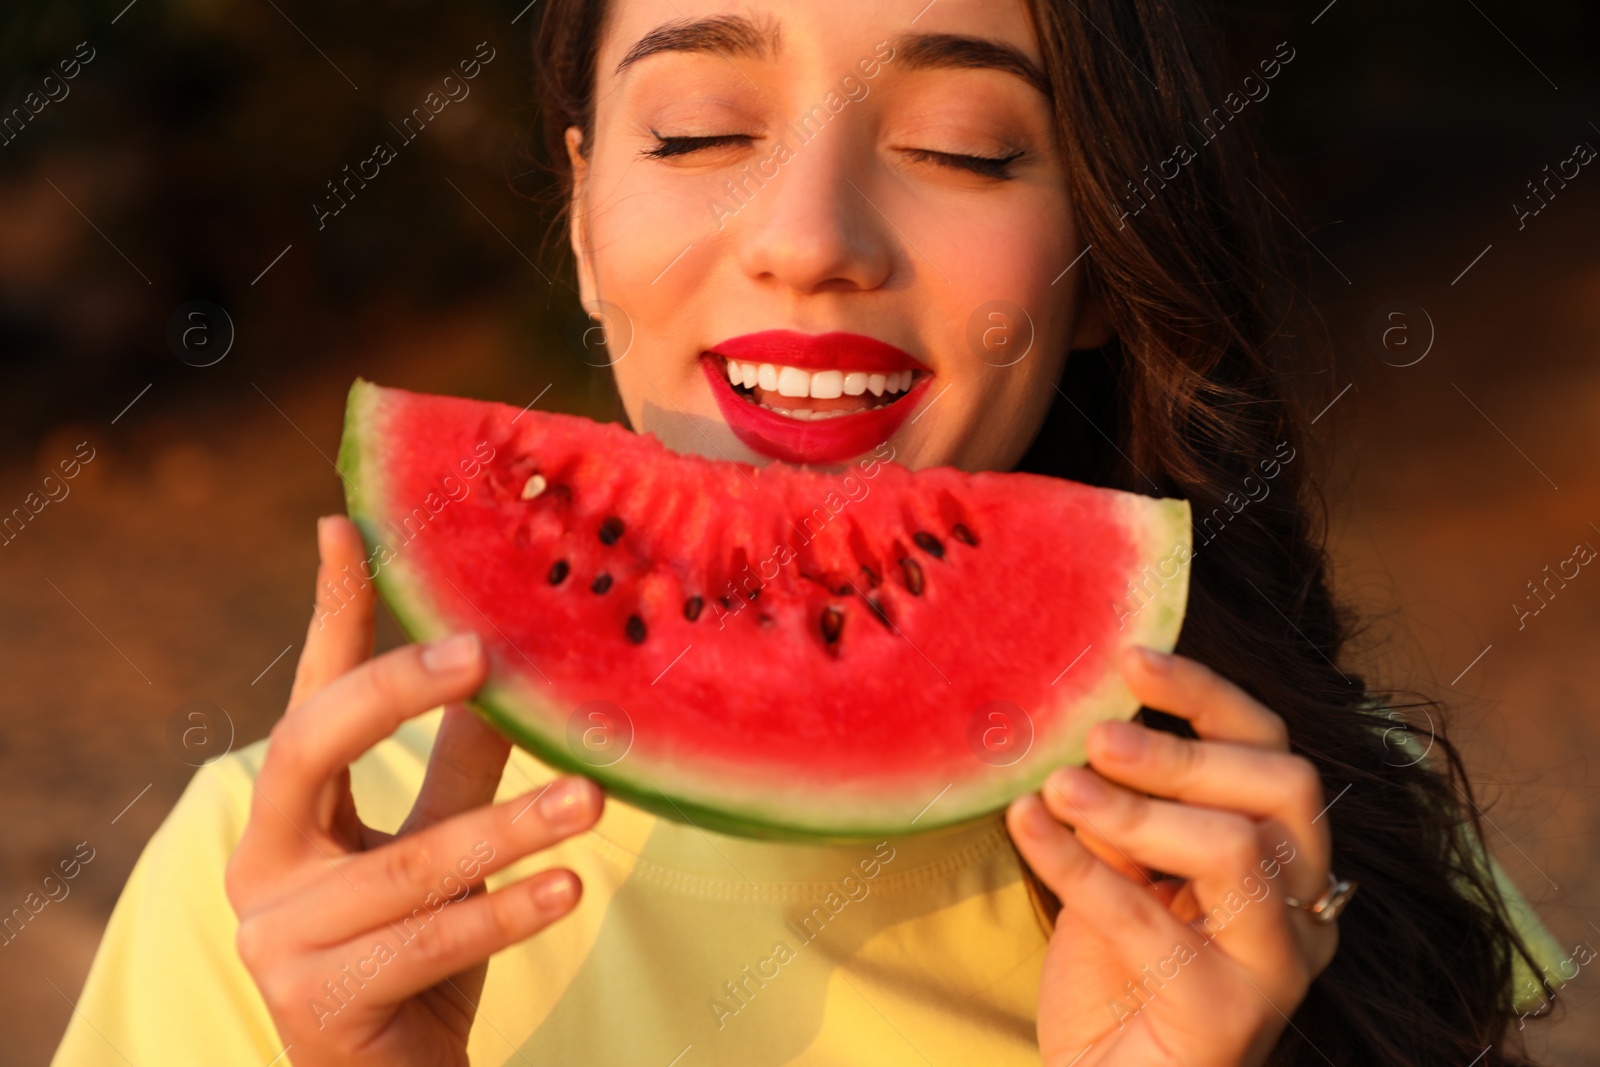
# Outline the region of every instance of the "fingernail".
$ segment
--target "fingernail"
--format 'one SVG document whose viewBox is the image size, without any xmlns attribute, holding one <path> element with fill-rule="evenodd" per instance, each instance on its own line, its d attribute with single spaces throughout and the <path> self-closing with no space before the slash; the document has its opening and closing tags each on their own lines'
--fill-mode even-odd
<svg viewBox="0 0 1600 1067">
<path fill-rule="evenodd" d="M 1173 667 L 1174 657 L 1166 653 L 1150 648 L 1138 647 L 1137 651 L 1146 668 L 1154 672 L 1167 672 Z"/>
<path fill-rule="evenodd" d="M 557 910 L 564 909 L 570 905 L 575 895 L 576 888 L 574 878 L 566 872 L 558 872 L 548 876 L 536 886 L 533 892 L 536 903 L 544 910 Z"/>
<path fill-rule="evenodd" d="M 1026 814 L 1026 821 L 1030 830 L 1034 835 L 1042 837 L 1047 835 L 1055 821 L 1042 801 L 1036 795 L 1030 798 L 1029 810 Z"/>
<path fill-rule="evenodd" d="M 421 663 L 425 670 L 435 674 L 451 673 L 465 668 L 475 663 L 481 653 L 481 642 L 475 633 L 468 632 L 455 635 L 426 645 L 421 652 Z"/>
<path fill-rule="evenodd" d="M 1053 772 L 1050 782 L 1073 804 L 1084 807 L 1097 806 L 1108 800 L 1110 796 L 1109 788 L 1099 775 L 1085 768 L 1066 767 Z"/>
<path fill-rule="evenodd" d="M 1147 743 L 1146 730 L 1142 727 L 1130 723 L 1116 722 L 1101 723 L 1098 728 L 1100 735 L 1099 744 L 1105 754 L 1117 760 L 1130 761 L 1140 758 L 1145 752 Z"/>
<path fill-rule="evenodd" d="M 583 825 L 592 814 L 593 804 L 593 788 L 584 778 L 564 778 L 551 785 L 539 802 L 540 815 L 555 829 L 568 829 Z"/>
<path fill-rule="evenodd" d="M 1021 828 L 1031 836 L 1042 837 L 1047 834 L 1052 818 L 1037 794 L 1027 794 L 1013 802 L 1020 808 Z"/>
</svg>

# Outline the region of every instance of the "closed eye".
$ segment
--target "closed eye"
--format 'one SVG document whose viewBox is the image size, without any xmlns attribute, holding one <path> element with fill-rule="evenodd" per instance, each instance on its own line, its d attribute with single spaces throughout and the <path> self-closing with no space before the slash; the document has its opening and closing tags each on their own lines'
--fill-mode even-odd
<svg viewBox="0 0 1600 1067">
<path fill-rule="evenodd" d="M 745 145 L 754 140 L 754 135 L 738 134 L 730 134 L 696 137 L 674 136 L 664 136 L 652 130 L 658 142 L 656 146 L 645 150 L 642 154 L 645 158 L 658 159 L 666 159 L 689 154 L 711 148 L 733 145 Z"/>
<path fill-rule="evenodd" d="M 1010 165 L 1026 153 L 1020 150 L 1003 157 L 992 157 L 956 154 L 923 149 L 907 149 L 907 154 L 916 162 L 930 162 L 941 166 L 967 171 L 996 180 L 1007 180 L 1013 177 L 1010 171 Z"/>
</svg>

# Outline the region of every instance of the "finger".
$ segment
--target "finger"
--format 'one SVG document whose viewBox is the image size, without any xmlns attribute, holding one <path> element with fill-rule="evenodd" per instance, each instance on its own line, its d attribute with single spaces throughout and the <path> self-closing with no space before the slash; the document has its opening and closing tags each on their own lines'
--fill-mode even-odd
<svg viewBox="0 0 1600 1067">
<path fill-rule="evenodd" d="M 1140 962 L 1170 956 L 1176 944 L 1183 943 L 1198 951 L 1200 940 L 1189 927 L 1176 919 L 1148 891 L 1107 866 L 1086 849 L 1071 830 L 1054 818 L 1036 793 L 1016 799 L 1007 810 L 1006 823 L 1016 847 L 1029 866 L 1066 907 L 1094 925 L 1115 948 L 1122 962 L 1135 970 Z"/>
<path fill-rule="evenodd" d="M 402 837 L 461 812 L 481 807 L 492 802 L 507 762 L 511 746 L 510 741 L 469 708 L 458 703 L 446 707 L 429 759 L 424 781 L 416 801 L 398 834 Z"/>
<path fill-rule="evenodd" d="M 1325 796 L 1320 774 L 1309 760 L 1287 753 L 1219 742 L 1191 740 L 1135 724 L 1106 722 L 1094 726 L 1087 741 L 1091 766 L 1105 778 L 1135 790 L 1187 804 L 1238 812 L 1263 821 L 1307 860 L 1295 867 L 1288 883 L 1294 895 L 1320 894 L 1330 859 L 1329 825 L 1321 820 Z"/>
<path fill-rule="evenodd" d="M 316 882 L 297 895 L 292 905 L 295 915 L 284 917 L 284 931 L 309 944 L 336 944 L 380 921 L 399 921 L 436 899 L 454 897 L 522 858 L 594 826 L 603 808 L 603 797 L 595 784 L 579 777 L 557 779 L 535 793 L 459 815 L 340 863 L 337 869 L 324 871 Z"/>
<path fill-rule="evenodd" d="M 328 813 L 318 810 L 322 787 L 370 747 L 391 735 L 402 722 L 444 703 L 467 698 L 481 685 L 488 667 L 480 639 L 469 632 L 424 645 L 407 645 L 376 658 L 337 678 L 305 703 L 300 713 L 283 717 L 274 728 L 256 786 L 286 822 L 301 832 L 307 827 L 321 827 Z"/>
<path fill-rule="evenodd" d="M 1256 745 L 1282 751 L 1288 751 L 1288 731 L 1282 719 L 1226 679 L 1191 659 L 1135 646 L 1125 651 L 1122 661 L 1123 676 L 1143 705 L 1189 720 L 1198 735 L 1206 739 Z"/>
<path fill-rule="evenodd" d="M 1051 774 L 1041 795 L 1052 816 L 1072 826 L 1087 826 L 1135 861 L 1187 878 L 1203 913 L 1203 928 L 1209 937 L 1227 933 L 1252 944 L 1262 962 L 1281 962 L 1287 927 L 1283 920 L 1282 891 L 1272 877 L 1257 825 L 1244 815 L 1147 798 L 1108 782 L 1091 770 L 1069 766 Z"/>
<path fill-rule="evenodd" d="M 375 594 L 370 580 L 365 577 L 366 552 L 359 531 L 348 518 L 332 514 L 319 519 L 317 530 L 319 557 L 313 615 L 298 664 L 288 706 L 292 712 L 333 681 L 371 656 L 374 639 Z"/>
<path fill-rule="evenodd" d="M 1168 907 L 1188 883 L 1182 879 L 1157 870 L 1138 865 L 1124 852 L 1086 826 L 1075 827 L 1075 836 L 1079 843 L 1104 864 L 1153 896 Z"/>
<path fill-rule="evenodd" d="M 307 986 L 321 991 L 323 981 L 330 980 L 344 993 L 344 1006 L 381 1010 L 399 1003 L 487 960 L 495 953 L 536 934 L 573 910 L 583 892 L 579 878 L 568 869 L 546 870 L 491 893 L 475 894 L 414 916 L 405 923 L 381 927 L 313 957 L 308 963 Z"/>
<path fill-rule="evenodd" d="M 1112 844 L 1086 826 L 1077 827 L 1077 839 L 1089 851 L 1101 861 L 1133 882 L 1154 887 L 1158 885 L 1155 872 L 1135 864 L 1126 854 L 1121 852 Z"/>
</svg>

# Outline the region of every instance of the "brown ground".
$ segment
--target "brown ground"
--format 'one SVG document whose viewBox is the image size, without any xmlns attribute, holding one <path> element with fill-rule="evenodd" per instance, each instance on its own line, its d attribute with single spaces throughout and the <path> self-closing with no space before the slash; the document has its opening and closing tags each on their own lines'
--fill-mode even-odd
<svg viewBox="0 0 1600 1067">
<path fill-rule="evenodd" d="M 241 743 L 263 736 L 284 701 L 310 606 L 314 516 L 342 507 L 338 481 L 327 460 L 336 450 L 344 390 L 355 373 L 414 388 L 528 400 L 547 384 L 500 326 L 503 310 L 483 307 L 420 323 L 397 309 L 363 350 L 289 381 L 259 382 L 272 403 L 242 379 L 215 406 L 167 405 L 153 392 L 120 422 L 64 427 L 31 460 L 0 468 L 0 507 L 19 503 L 44 472 L 86 438 L 100 450 L 62 503 L 52 505 L 0 554 L 0 658 L 9 725 L 0 744 L 0 805 L 8 816 L 0 852 L 0 905 L 9 910 L 80 840 L 97 850 L 65 901 L 50 906 L 7 948 L 0 976 L 0 1066 L 43 1063 L 64 1026 L 119 885 L 191 773 L 165 743 L 167 719 L 184 702 L 205 698 L 226 708 Z M 1600 199 L 1573 194 L 1555 211 L 1497 245 L 1455 288 L 1447 283 L 1489 238 L 1466 236 L 1414 215 L 1397 221 L 1383 246 L 1335 256 L 1357 285 L 1325 284 L 1323 305 L 1351 389 L 1315 429 L 1335 457 L 1330 485 L 1342 592 L 1385 615 L 1371 639 L 1383 680 L 1445 696 L 1457 711 L 1457 731 L 1492 804 L 1491 846 L 1563 943 L 1600 945 L 1600 810 L 1590 758 L 1600 750 L 1600 570 L 1587 568 L 1520 632 L 1510 604 L 1581 541 L 1600 547 Z M 1370 310 L 1395 296 L 1425 304 L 1440 334 L 1427 360 L 1403 370 L 1377 362 L 1360 339 Z M 1552 1064 L 1588 1063 L 1600 1034 L 1596 976 L 1586 970 L 1571 986 L 1567 1012 L 1534 1041 Z M 559 383 L 542 405 L 580 411 L 594 401 Z"/>
</svg>

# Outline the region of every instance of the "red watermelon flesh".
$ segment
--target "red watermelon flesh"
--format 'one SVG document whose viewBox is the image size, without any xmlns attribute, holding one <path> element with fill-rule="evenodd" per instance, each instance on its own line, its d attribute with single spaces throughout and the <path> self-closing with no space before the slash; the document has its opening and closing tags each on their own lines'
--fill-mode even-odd
<svg viewBox="0 0 1600 1067">
<path fill-rule="evenodd" d="M 1190 536 L 1188 505 L 1032 475 L 908 469 L 893 462 L 889 445 L 836 472 L 715 461 L 671 452 L 653 438 L 576 417 L 356 383 L 351 389 L 340 459 L 351 512 L 372 554 L 364 567 L 411 638 L 423 641 L 468 628 L 482 634 L 494 666 L 474 704 L 510 736 L 553 765 L 590 775 L 619 795 L 662 814 L 733 833 L 849 839 L 928 829 L 993 812 L 1064 762 L 1082 762 L 1084 735 L 1095 720 L 1129 717 L 1138 707 L 1115 668 L 1128 644 L 1172 649 L 1185 605 Z"/>
</svg>

